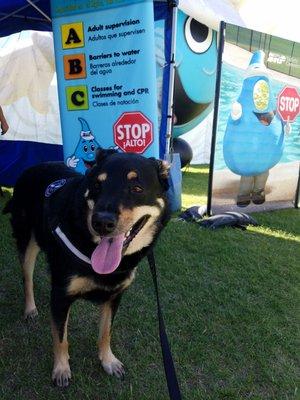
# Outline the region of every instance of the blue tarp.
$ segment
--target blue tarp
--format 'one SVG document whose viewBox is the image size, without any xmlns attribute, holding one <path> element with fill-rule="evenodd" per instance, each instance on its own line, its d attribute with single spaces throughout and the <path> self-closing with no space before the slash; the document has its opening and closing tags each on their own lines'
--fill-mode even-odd
<svg viewBox="0 0 300 400">
<path fill-rule="evenodd" d="M 0 182 L 1 186 L 11 187 L 14 186 L 16 181 L 20 175 L 25 169 L 42 162 L 51 161 L 63 161 L 63 149 L 61 145 L 42 143 L 29 141 L 11 140 L 0 140 Z"/>
<path fill-rule="evenodd" d="M 50 21 L 25 0 L 1 0 L 0 9 L 0 37 L 8 36 L 13 33 L 19 32 L 23 30 L 28 30 L 51 31 L 52 29 Z M 43 12 L 48 16 L 50 16 L 50 0 L 33 0 L 33 3 Z"/>
</svg>

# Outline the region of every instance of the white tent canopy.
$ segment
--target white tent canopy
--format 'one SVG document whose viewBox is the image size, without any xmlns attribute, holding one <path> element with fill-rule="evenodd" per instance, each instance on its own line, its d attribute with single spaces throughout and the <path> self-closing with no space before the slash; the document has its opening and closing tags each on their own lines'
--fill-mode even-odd
<svg viewBox="0 0 300 400">
<path fill-rule="evenodd" d="M 238 25 L 265 33 L 277 36 L 293 41 L 300 42 L 299 16 L 300 10 L 300 0 L 208 0 L 179 0 L 179 7 L 182 11 L 191 16 L 200 22 L 207 25 L 215 30 L 219 30 L 219 25 L 222 20 L 226 22 Z"/>
<path fill-rule="evenodd" d="M 7 140 L 24 140 L 45 143 L 61 144 L 61 137 L 56 80 L 54 61 L 53 40 L 51 32 L 24 31 L 23 32 L 11 35 L 9 37 L 0 39 L 0 104 L 2 107 L 10 128 L 4 137 Z"/>
</svg>

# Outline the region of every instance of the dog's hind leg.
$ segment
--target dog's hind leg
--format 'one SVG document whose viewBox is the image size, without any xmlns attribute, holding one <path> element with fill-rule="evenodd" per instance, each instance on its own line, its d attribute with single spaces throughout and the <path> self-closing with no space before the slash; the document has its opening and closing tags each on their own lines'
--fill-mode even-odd
<svg viewBox="0 0 300 400">
<path fill-rule="evenodd" d="M 67 335 L 67 327 L 71 302 L 64 296 L 59 293 L 59 290 L 52 289 L 51 296 L 51 311 L 52 317 L 51 322 L 51 326 L 53 341 L 54 363 L 52 374 L 52 380 L 56 386 L 63 387 L 68 387 L 71 377 L 71 372 L 69 364 L 69 359 Z"/>
<path fill-rule="evenodd" d="M 33 234 L 29 241 L 26 249 L 24 255 L 19 258 L 21 258 L 23 275 L 24 283 L 25 303 L 25 307 L 24 316 L 27 320 L 35 318 L 38 314 L 37 309 L 35 303 L 33 287 L 33 274 L 36 260 L 38 253 L 40 249 L 35 240 Z"/>
<path fill-rule="evenodd" d="M 111 332 L 113 320 L 121 299 L 121 293 L 116 298 L 112 300 L 101 305 L 101 318 L 100 322 L 99 343 L 99 358 L 105 371 L 110 375 L 113 375 L 119 378 L 123 378 L 125 373 L 123 364 L 115 357 L 111 350 L 110 344 L 111 338 Z"/>
</svg>

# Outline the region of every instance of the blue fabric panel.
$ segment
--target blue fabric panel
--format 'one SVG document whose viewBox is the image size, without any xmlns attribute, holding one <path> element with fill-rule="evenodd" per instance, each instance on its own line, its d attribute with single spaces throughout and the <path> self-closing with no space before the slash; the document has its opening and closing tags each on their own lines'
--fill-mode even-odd
<svg viewBox="0 0 300 400">
<path fill-rule="evenodd" d="M 14 186 L 17 179 L 24 170 L 29 167 L 45 161 L 63 161 L 63 150 L 62 145 L 49 144 L 26 141 L 22 141 L 0 140 L 0 185 L 10 187 Z"/>
</svg>

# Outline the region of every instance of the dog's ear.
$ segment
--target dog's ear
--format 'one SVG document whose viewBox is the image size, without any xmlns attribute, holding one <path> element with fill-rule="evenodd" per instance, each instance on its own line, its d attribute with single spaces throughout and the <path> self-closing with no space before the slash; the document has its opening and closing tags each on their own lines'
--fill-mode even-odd
<svg viewBox="0 0 300 400">
<path fill-rule="evenodd" d="M 161 184 L 164 190 L 167 191 L 169 188 L 169 178 L 170 164 L 166 161 L 158 159 L 151 157 L 150 159 L 154 162 L 155 162 L 158 174 L 158 177 Z"/>
<path fill-rule="evenodd" d="M 114 149 L 104 149 L 100 147 L 99 147 L 96 152 L 96 163 L 97 165 L 101 165 L 101 164 L 104 160 L 105 159 L 112 154 L 118 153 L 118 151 Z"/>
</svg>

